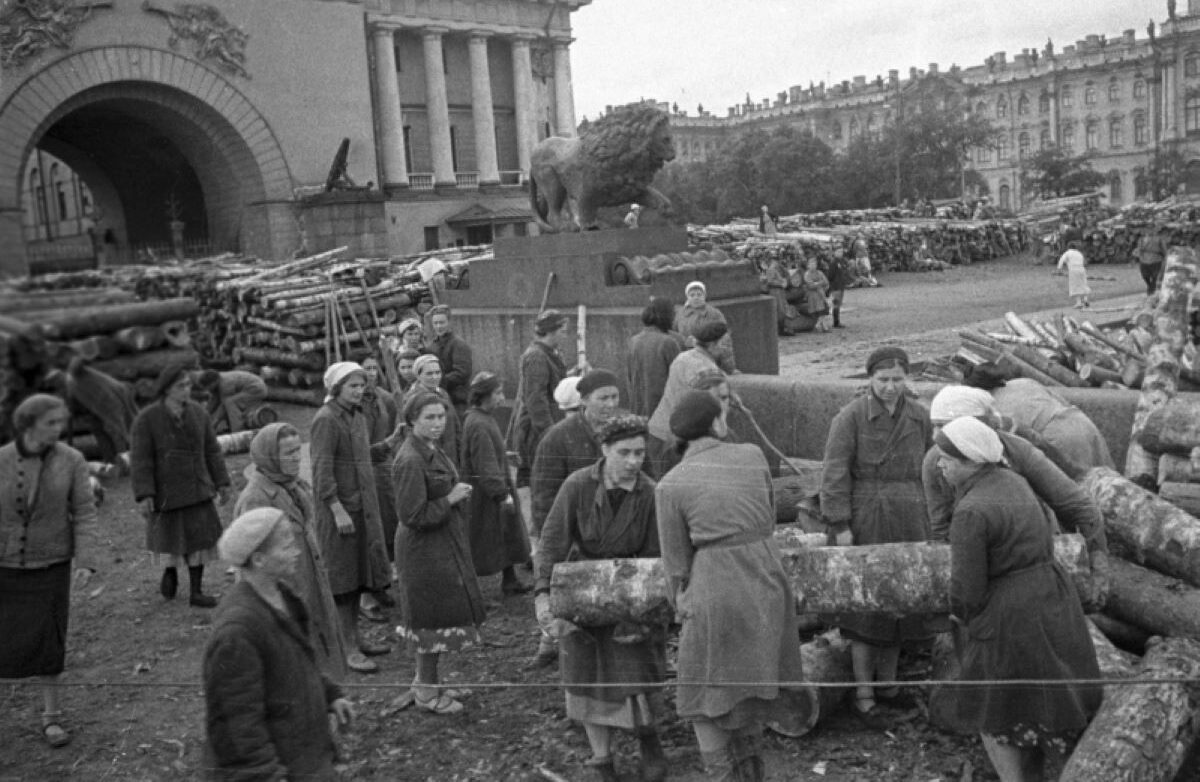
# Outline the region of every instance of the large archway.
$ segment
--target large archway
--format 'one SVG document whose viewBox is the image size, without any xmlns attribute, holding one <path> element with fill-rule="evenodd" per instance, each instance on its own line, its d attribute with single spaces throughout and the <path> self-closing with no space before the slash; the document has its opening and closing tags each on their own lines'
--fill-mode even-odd
<svg viewBox="0 0 1200 782">
<path fill-rule="evenodd" d="M 216 251 L 235 250 L 267 255 L 291 220 L 279 211 L 292 197 L 292 180 L 276 138 L 262 116 L 230 81 L 199 63 L 171 52 L 140 47 L 108 47 L 78 52 L 51 65 L 27 79 L 0 109 L 0 136 L 11 142 L 0 156 L 0 246 L 20 248 L 13 258 L 5 251 L 0 272 L 25 272 L 24 241 L 20 234 L 21 176 L 27 161 L 39 147 L 70 164 L 96 194 L 104 232 L 111 230 L 121 258 L 130 258 L 133 248 L 169 242 L 172 211 L 185 223 L 185 236 Z"/>
</svg>

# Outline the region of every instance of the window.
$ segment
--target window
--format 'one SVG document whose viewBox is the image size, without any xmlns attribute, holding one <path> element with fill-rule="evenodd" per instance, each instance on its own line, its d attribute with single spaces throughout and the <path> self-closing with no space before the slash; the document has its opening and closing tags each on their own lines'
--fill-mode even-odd
<svg viewBox="0 0 1200 782">
<path fill-rule="evenodd" d="M 1095 121 L 1088 121 L 1085 127 L 1085 148 L 1092 151 L 1098 147 L 1099 131 L 1099 123 Z"/>
<path fill-rule="evenodd" d="M 877 136 L 877 121 L 874 114 L 868 116 L 866 123 L 866 131 L 867 135 L 873 138 Z"/>
<path fill-rule="evenodd" d="M 1062 107 L 1069 107 L 1073 106 L 1073 89 L 1068 85 L 1066 85 L 1061 88 L 1060 99 Z"/>
<path fill-rule="evenodd" d="M 1148 180 L 1143 169 L 1139 168 L 1134 170 L 1134 198 L 1145 197 L 1148 193 Z"/>
<path fill-rule="evenodd" d="M 1050 104 L 1051 96 L 1047 93 L 1042 93 L 1039 97 L 1039 113 L 1044 114 L 1050 112 Z"/>
<path fill-rule="evenodd" d="M 1030 153 L 1031 141 L 1030 134 L 1026 132 L 1021 132 L 1018 137 L 1018 156 L 1023 159 Z"/>
<path fill-rule="evenodd" d="M 1190 133 L 1200 131 L 1200 96 L 1188 97 L 1185 103 L 1185 131 Z"/>
<path fill-rule="evenodd" d="M 452 171 L 459 171 L 459 161 L 457 137 L 457 133 L 456 126 L 450 125 L 449 132 L 450 150 L 452 162 Z"/>
<path fill-rule="evenodd" d="M 975 110 L 977 114 L 983 115 L 987 113 L 987 104 L 981 100 L 976 106 Z"/>
<path fill-rule="evenodd" d="M 857 118 L 851 118 L 849 125 L 849 138 L 852 140 L 859 135 L 859 124 Z"/>
<path fill-rule="evenodd" d="M 1060 134 L 1061 145 L 1065 150 L 1070 151 L 1073 149 L 1075 139 L 1074 126 L 1067 124 L 1062 126 Z"/>
<path fill-rule="evenodd" d="M 1051 132 L 1047 127 L 1041 130 L 1039 138 L 1039 149 L 1043 150 L 1048 148 L 1052 145 Z"/>
<path fill-rule="evenodd" d="M 424 238 L 425 250 L 435 250 L 440 248 L 440 243 L 439 230 L 438 226 L 427 226 L 423 228 Z"/>
<path fill-rule="evenodd" d="M 1184 67 L 1184 73 L 1185 77 L 1193 77 L 1200 76 L 1200 54 L 1194 52 L 1190 52 L 1185 56 Z"/>
<path fill-rule="evenodd" d="M 1110 202 L 1116 203 L 1121 201 L 1123 196 L 1123 185 L 1121 176 L 1119 172 L 1114 170 L 1109 174 L 1109 194 Z"/>
<path fill-rule="evenodd" d="M 64 182 L 55 182 L 55 192 L 58 212 L 57 213 L 59 221 L 68 219 L 68 208 L 66 191 Z"/>
<path fill-rule="evenodd" d="M 980 163 L 990 163 L 992 157 L 990 148 L 986 147 L 980 147 L 977 151 L 977 161 Z"/>
<path fill-rule="evenodd" d="M 834 121 L 831 126 L 830 134 L 832 139 L 837 140 L 842 140 L 842 124 L 838 121 Z"/>
<path fill-rule="evenodd" d="M 1017 106 L 1017 112 L 1019 116 L 1024 116 L 1030 114 L 1030 101 L 1027 95 L 1021 94 L 1018 99 Z"/>
<path fill-rule="evenodd" d="M 1123 146 L 1123 123 L 1121 119 L 1110 119 L 1109 130 L 1109 141 L 1110 147 L 1117 148 Z"/>
<path fill-rule="evenodd" d="M 403 147 L 405 166 L 405 170 L 410 173 L 413 171 L 412 148 L 411 136 L 412 132 L 412 127 L 406 124 L 403 128 Z"/>
<path fill-rule="evenodd" d="M 1086 106 L 1095 106 L 1097 99 L 1097 92 L 1094 86 L 1089 85 L 1085 88 L 1084 97 L 1084 102 Z"/>
<path fill-rule="evenodd" d="M 997 117 L 1002 119 L 1007 117 L 1008 111 L 1008 106 L 1007 101 L 1002 95 L 997 102 L 996 113 Z"/>
<path fill-rule="evenodd" d="M 1001 209 L 1006 210 L 1011 209 L 1011 190 L 1010 186 L 1006 184 L 1002 184 L 999 189 L 999 205 Z"/>
<path fill-rule="evenodd" d="M 1009 157 L 1009 139 L 1003 136 L 998 139 L 997 146 L 997 159 L 1001 161 L 1007 160 Z"/>
<path fill-rule="evenodd" d="M 1133 90 L 1133 98 L 1145 98 L 1146 94 L 1146 83 L 1144 79 L 1139 78 L 1134 81 Z"/>
<path fill-rule="evenodd" d="M 1134 115 L 1133 123 L 1134 131 L 1134 141 L 1135 145 L 1142 146 L 1148 144 L 1148 127 L 1145 113 L 1139 113 Z"/>
<path fill-rule="evenodd" d="M 1108 89 L 1108 100 L 1111 102 L 1117 102 L 1120 98 L 1120 83 L 1114 79 L 1114 80 L 1110 82 Z"/>
</svg>

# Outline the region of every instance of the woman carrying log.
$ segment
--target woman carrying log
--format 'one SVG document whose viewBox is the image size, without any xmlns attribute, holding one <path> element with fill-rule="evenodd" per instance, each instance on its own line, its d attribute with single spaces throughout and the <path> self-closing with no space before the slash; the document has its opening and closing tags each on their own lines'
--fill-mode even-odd
<svg viewBox="0 0 1200 782">
<path fill-rule="evenodd" d="M 620 780 L 614 768 L 612 728 L 634 731 L 639 737 L 642 781 L 665 779 L 667 766 L 655 727 L 657 713 L 660 709 L 657 685 L 666 680 L 666 628 L 618 625 L 579 627 L 551 616 L 550 579 L 554 564 L 577 560 L 658 557 L 659 535 L 656 523 L 653 481 L 641 470 L 646 456 L 646 418 L 625 414 L 606 421 L 598 433 L 603 456 L 596 464 L 573 472 L 562 485 L 543 529 L 537 564 L 536 605 L 540 624 L 554 628 L 560 643 L 560 667 L 566 690 L 566 716 L 583 724 L 594 756 L 587 762 L 603 782 Z M 593 687 L 597 684 L 623 687 Z"/>
<path fill-rule="evenodd" d="M 681 462 L 662 478 L 655 490 L 657 522 L 669 596 L 682 625 L 678 656 L 677 714 L 691 721 L 704 762 L 713 780 L 763 780 L 765 771 L 757 746 L 762 724 L 775 719 L 794 720 L 797 706 L 784 685 L 803 679 L 794 598 L 772 537 L 775 521 L 769 468 L 761 451 L 754 445 L 721 443 L 728 429 L 720 403 L 708 392 L 690 390 L 683 394 L 671 415 L 670 426 L 683 452 Z"/>
<path fill-rule="evenodd" d="M 422 354 L 414 363 L 415 382 L 405 395 L 401 405 L 407 405 L 410 400 L 421 394 L 432 393 L 440 397 L 453 410 L 453 405 L 446 391 L 440 387 L 442 372 L 441 364 L 437 357 L 430 354 Z M 442 431 L 440 442 L 443 452 L 457 467 L 460 463 L 461 449 L 460 426 L 457 414 L 448 419 Z"/>
<path fill-rule="evenodd" d="M 867 392 L 847 404 L 833 419 L 825 448 L 820 503 L 832 544 L 855 545 L 921 541 L 929 538 L 928 518 L 921 478 L 922 461 L 932 442 L 932 427 L 927 410 L 907 394 L 909 358 L 903 349 L 888 346 L 872 351 L 865 366 L 870 379 Z M 926 622 L 921 616 L 898 618 L 881 615 L 857 615 L 837 618 L 843 635 L 851 641 L 853 669 L 857 684 L 854 713 L 871 727 L 882 728 L 886 723 L 877 708 L 877 700 L 901 703 L 902 693 L 895 687 L 877 691 L 873 681 L 895 681 L 901 644 L 910 641 L 921 641 L 932 637 Z"/>
<path fill-rule="evenodd" d="M 316 656 L 317 667 L 335 682 L 341 682 L 346 676 L 346 651 L 328 575 L 316 531 L 315 506 L 311 485 L 300 477 L 302 444 L 299 432 L 288 423 L 272 423 L 261 429 L 250 443 L 251 464 L 245 470 L 247 484 L 239 496 L 233 510 L 235 519 L 249 511 L 261 508 L 274 508 L 285 514 L 300 552 L 295 573 L 288 582 L 303 602 L 308 614 L 308 637 Z"/>
<path fill-rule="evenodd" d="M 411 690 L 417 708 L 436 714 L 454 714 L 464 709 L 457 692 L 439 686 L 439 658 L 444 653 L 458 651 L 480 641 L 479 627 L 485 618 L 483 601 L 473 567 L 464 513 L 473 494 L 472 486 L 460 480 L 458 470 L 440 445 L 448 421 L 456 416 L 446 397 L 427 390 L 410 395 L 402 411 L 410 432 L 391 467 L 400 524 L 395 541 L 395 559 L 399 575 L 399 590 L 402 619 L 397 631 L 414 649 L 417 669 Z"/>
<path fill-rule="evenodd" d="M 1054 523 L 1026 482 L 1003 464 L 1004 447 L 996 433 L 977 419 L 966 417 L 949 422 L 934 438 L 943 453 L 938 466 L 957 494 L 950 534 L 952 550 L 951 607 L 956 625 L 963 680 L 1001 680 L 992 686 L 955 688 L 957 716 L 963 728 L 980 732 L 987 753 L 1001 780 L 1041 780 L 1046 751 L 1065 755 L 1099 707 L 1103 693 L 1099 685 L 1067 683 L 1075 679 L 1099 679 L 1098 663 L 1076 590 L 1053 556 Z M 1047 680 L 1043 686 L 1009 685 L 1001 682 L 1013 679 Z"/>
<path fill-rule="evenodd" d="M 963 381 L 965 385 L 991 392 L 997 412 L 1013 420 L 1016 426 L 1027 429 L 1041 437 L 1047 448 L 1061 455 L 1056 460 L 1073 479 L 1078 479 L 1088 470 L 1094 467 L 1114 468 L 1114 463 L 1103 436 L 1088 416 L 1054 391 L 1031 379 L 1011 376 L 993 363 L 985 363 L 972 368 Z"/>
<path fill-rule="evenodd" d="M 142 410 L 134 422 L 131 435 L 131 482 L 135 499 L 141 506 L 147 525 L 146 543 L 155 563 L 165 565 L 159 589 L 165 599 L 174 599 L 178 586 L 178 567 L 187 566 L 190 584 L 190 606 L 206 608 L 216 607 L 217 599 L 202 592 L 204 564 L 218 559 L 216 545 L 223 528 L 213 499 L 217 495 L 224 506 L 232 497 L 231 482 L 210 420 L 203 407 L 192 401 L 191 362 L 175 362 L 166 367 L 156 381 L 155 396 L 159 399 Z"/>
</svg>

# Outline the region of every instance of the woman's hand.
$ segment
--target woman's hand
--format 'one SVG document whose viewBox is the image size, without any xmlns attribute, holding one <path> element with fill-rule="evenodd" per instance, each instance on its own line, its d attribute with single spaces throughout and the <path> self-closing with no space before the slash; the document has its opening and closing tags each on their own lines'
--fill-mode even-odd
<svg viewBox="0 0 1200 782">
<path fill-rule="evenodd" d="M 333 514 L 335 523 L 339 534 L 343 536 L 351 535 L 355 533 L 355 524 L 349 514 L 339 502 L 331 504 L 330 509 Z"/>
<path fill-rule="evenodd" d="M 154 512 L 154 498 L 148 497 L 142 500 L 139 503 L 142 515 L 147 519 L 152 519 Z"/>
<path fill-rule="evenodd" d="M 348 727 L 353 721 L 355 717 L 355 712 L 352 704 L 347 698 L 338 698 L 330 705 L 329 710 L 336 718 L 339 727 L 344 728 Z"/>
<path fill-rule="evenodd" d="M 448 496 L 449 501 L 451 505 L 456 505 L 470 497 L 473 490 L 470 484 L 460 482 L 454 486 Z"/>
</svg>

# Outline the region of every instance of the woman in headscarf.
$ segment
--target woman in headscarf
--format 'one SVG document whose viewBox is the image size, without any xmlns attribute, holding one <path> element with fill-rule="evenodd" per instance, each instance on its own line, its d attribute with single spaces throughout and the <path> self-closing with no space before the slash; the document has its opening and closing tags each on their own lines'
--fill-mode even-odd
<svg viewBox="0 0 1200 782">
<path fill-rule="evenodd" d="M 932 442 L 932 427 L 927 410 L 907 394 L 908 356 L 901 348 L 888 346 L 874 350 L 867 359 L 868 390 L 841 409 L 832 422 L 825 449 L 819 504 L 832 540 L 838 545 L 861 545 L 928 540 L 929 524 L 921 475 L 923 459 Z M 842 634 L 850 640 L 856 688 L 854 713 L 874 728 L 886 725 L 876 705 L 878 700 L 897 702 L 901 695 L 899 688 L 876 689 L 873 681 L 895 681 L 901 644 L 931 638 L 926 619 L 920 616 L 900 618 L 884 615 L 838 616 Z"/>
<path fill-rule="evenodd" d="M 473 489 L 468 509 L 470 548 L 476 575 L 482 577 L 502 572 L 501 591 L 504 596 L 528 593 L 531 588 L 519 580 L 515 566 L 530 560 L 530 545 L 517 498 L 516 488 L 511 479 L 503 437 L 493 411 L 505 399 L 499 376 L 483 370 L 472 379 L 468 392 L 469 407 L 463 426 L 462 457 L 462 476 Z"/>
<path fill-rule="evenodd" d="M 400 324 L 399 331 L 402 348 L 413 350 L 421 354 L 428 353 L 424 343 L 424 333 L 420 319 L 415 318 L 410 318 L 405 320 Z"/>
<path fill-rule="evenodd" d="M 554 628 L 559 638 L 561 674 L 566 688 L 566 716 L 583 724 L 594 756 L 588 761 L 602 782 L 618 781 L 612 754 L 612 728 L 634 731 L 639 737 L 642 780 L 664 780 L 668 768 L 655 727 L 659 708 L 657 685 L 666 678 L 665 641 L 667 628 L 620 625 L 578 627 L 552 616 L 550 606 L 550 581 L 554 564 L 579 560 L 654 557 L 659 556 L 659 539 L 655 516 L 653 481 L 641 470 L 646 454 L 646 418 L 622 414 L 604 423 L 599 431 L 602 459 L 571 474 L 562 485 L 545 523 L 537 565 L 536 605 L 540 625 Z M 623 687 L 595 687 L 619 684 Z"/>
<path fill-rule="evenodd" d="M 0 549 L 0 656 L 0 679 L 41 678 L 43 683 L 42 736 L 51 747 L 63 747 L 70 741 L 70 734 L 64 729 L 57 682 L 64 669 L 72 577 L 78 590 L 85 586 L 96 569 L 97 539 L 97 515 L 85 459 L 78 451 L 59 441 L 69 415 L 65 404 L 59 397 L 37 393 L 21 402 L 13 413 L 13 425 L 16 439 L 0 448 L 0 541 L 7 541 Z M 9 737 L 10 750 L 15 751 L 14 738 Z"/>
<path fill-rule="evenodd" d="M 391 649 L 385 644 L 372 642 L 361 635 L 356 619 L 362 593 L 386 590 L 391 579 L 375 485 L 374 461 L 361 404 L 367 380 L 362 368 L 355 362 L 337 362 L 327 369 L 323 380 L 327 393 L 324 404 L 314 416 L 310 432 L 317 533 L 325 559 L 344 641 L 350 653 L 346 659 L 347 667 L 357 672 L 368 673 L 378 670 L 378 665 L 365 657 L 387 653 Z"/>
<path fill-rule="evenodd" d="M 442 375 L 442 367 L 437 357 L 430 354 L 423 354 L 414 363 L 414 370 L 416 381 L 406 394 L 403 401 L 405 405 L 419 394 L 433 393 L 439 396 L 453 410 L 453 405 L 446 391 L 440 387 Z M 459 417 L 455 415 L 448 419 L 443 430 L 440 443 L 444 453 L 457 467 L 460 463 L 460 452 L 461 444 Z"/>
<path fill-rule="evenodd" d="M 702 281 L 694 280 L 685 285 L 685 304 L 677 311 L 674 322 L 674 330 L 682 335 L 687 347 L 693 347 L 696 342 L 696 330 L 707 323 L 721 323 L 728 327 L 725 317 L 716 307 L 706 301 L 706 287 Z M 737 372 L 732 347 L 732 340 L 727 331 L 722 337 L 726 348 L 718 362 L 721 369 L 730 374 Z"/>
<path fill-rule="evenodd" d="M 411 689 L 416 706 L 435 714 L 453 714 L 464 709 L 456 691 L 440 687 L 439 655 L 460 650 L 480 641 L 479 625 L 485 620 L 484 607 L 472 562 L 464 511 L 473 493 L 471 485 L 460 481 L 457 468 L 440 446 L 447 420 L 454 417 L 453 409 L 443 395 L 419 392 L 409 397 L 404 406 L 404 417 L 410 431 L 395 460 L 392 471 L 400 523 L 395 542 L 402 620 L 396 631 L 411 644 L 416 656 L 416 675 Z"/>
<path fill-rule="evenodd" d="M 794 598 L 773 539 L 775 516 L 769 467 L 760 449 L 754 445 L 722 443 L 727 428 L 721 405 L 710 393 L 692 390 L 682 395 L 669 423 L 683 450 L 682 461 L 661 479 L 655 491 L 656 513 L 668 591 L 682 626 L 679 643 L 676 712 L 691 723 L 711 778 L 722 780 L 763 780 L 764 770 L 757 744 L 763 723 L 778 719 L 795 720 L 799 704 L 779 683 L 803 680 Z"/>
<path fill-rule="evenodd" d="M 315 506 L 311 486 L 300 477 L 302 442 L 299 432 L 289 423 L 272 423 L 261 429 L 250 442 L 250 463 L 244 472 L 247 482 L 232 511 L 235 518 L 257 508 L 274 508 L 283 512 L 291 526 L 300 552 L 298 564 L 290 585 L 303 601 L 308 612 L 308 635 L 317 656 L 318 668 L 336 681 L 344 680 L 346 673 L 346 650 L 324 560 L 316 532 Z"/>
<path fill-rule="evenodd" d="M 956 690 L 957 716 L 962 727 L 980 732 L 985 748 L 1001 780 L 1041 780 L 1045 751 L 1066 754 L 1101 704 L 1102 692 L 1100 685 L 1069 683 L 1063 680 L 1097 680 L 1100 675 L 1095 653 L 1076 590 L 1053 556 L 1054 522 L 1027 483 L 1003 464 L 1004 447 L 995 432 L 975 418 L 963 417 L 946 424 L 935 438 L 942 453 L 938 467 L 957 492 L 950 534 L 952 556 L 950 597 L 952 616 L 964 640 L 960 656 L 963 680 L 1047 680 L 1042 687 L 998 683 L 984 687 L 964 687 Z"/>
<path fill-rule="evenodd" d="M 209 608 L 218 604 L 215 598 L 202 592 L 203 565 L 219 558 L 215 547 L 223 529 L 213 498 L 218 495 L 222 506 L 232 499 L 231 481 L 210 419 L 203 407 L 191 400 L 192 381 L 189 363 L 179 362 L 167 366 L 156 380 L 156 401 L 143 409 L 135 420 L 131 432 L 131 486 L 147 523 L 146 543 L 154 563 L 165 565 L 159 589 L 165 599 L 173 599 L 178 591 L 178 566 L 188 567 L 191 606 Z"/>
</svg>

